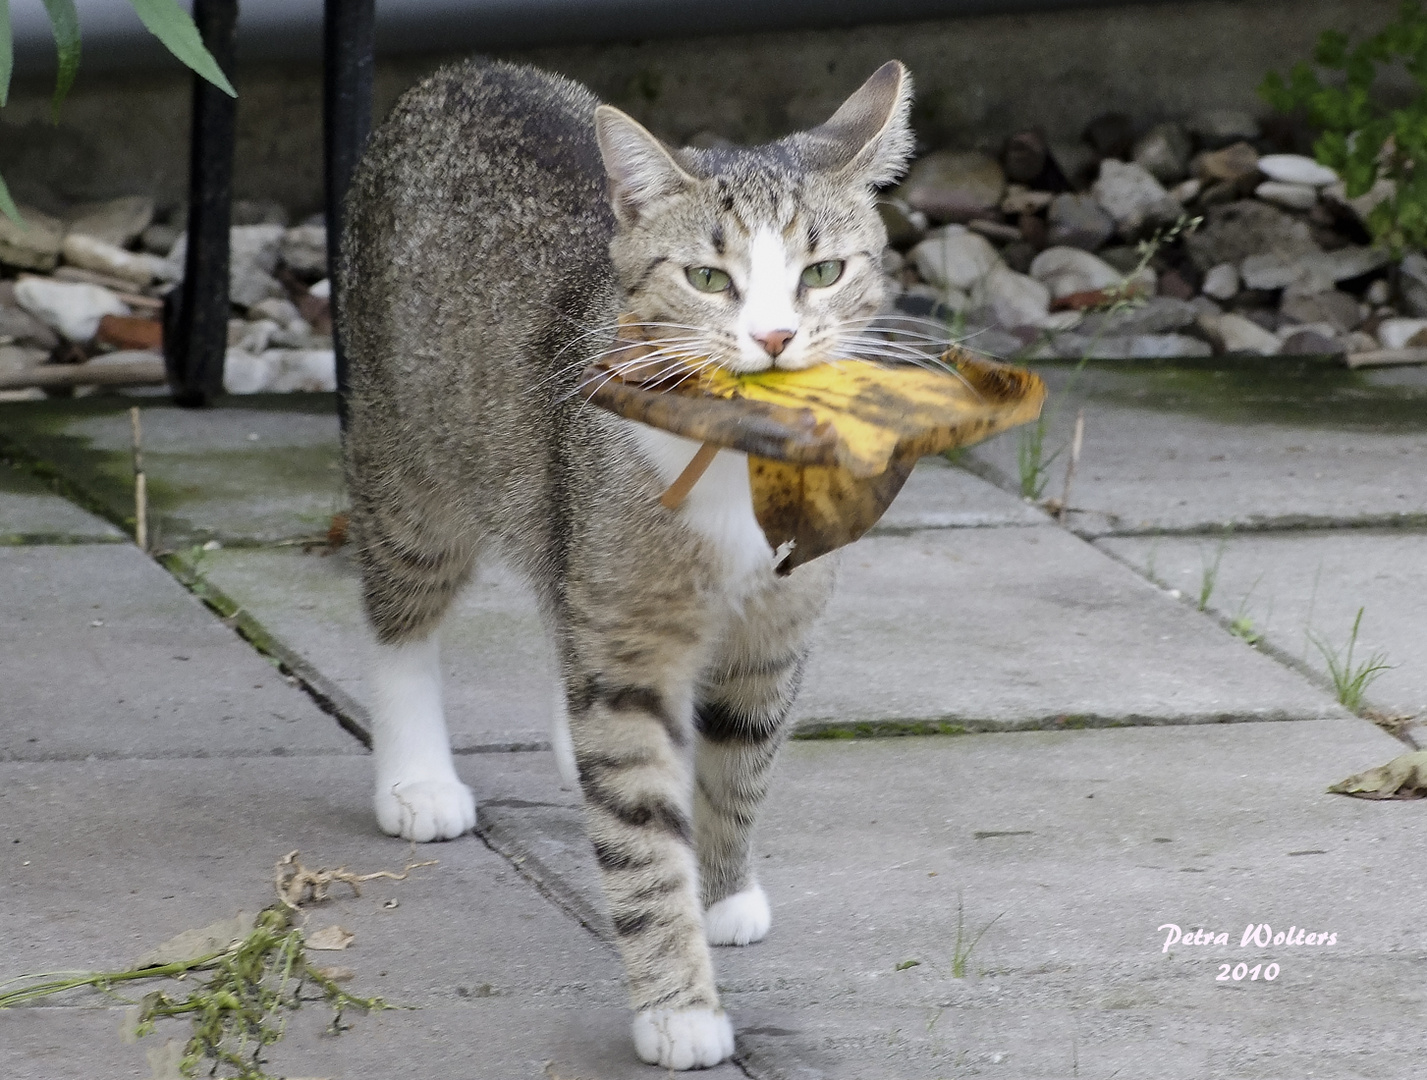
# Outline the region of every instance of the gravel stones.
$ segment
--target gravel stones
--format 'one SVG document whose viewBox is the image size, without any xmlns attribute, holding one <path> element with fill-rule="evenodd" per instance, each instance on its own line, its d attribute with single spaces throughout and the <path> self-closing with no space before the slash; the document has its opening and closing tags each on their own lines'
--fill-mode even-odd
<svg viewBox="0 0 1427 1080">
<path fill-rule="evenodd" d="M 300 277 L 306 280 L 314 280 L 327 276 L 327 232 L 324 225 L 309 224 L 290 228 L 283 233 L 279 247 L 279 260 Z"/>
<path fill-rule="evenodd" d="M 41 349 L 47 352 L 59 345 L 59 338 L 52 329 L 27 311 L 16 302 L 14 292 L 14 282 L 0 282 L 0 339 L 18 347 Z"/>
<path fill-rule="evenodd" d="M 1073 294 L 1106 289 L 1122 283 L 1123 275 L 1117 269 L 1088 251 L 1070 246 L 1055 246 L 1043 251 L 1031 262 L 1028 275 L 1049 287 L 1052 299 L 1058 300 Z"/>
<path fill-rule="evenodd" d="M 1189 302 L 1163 296 L 1156 296 L 1147 301 L 1110 311 L 1088 313 L 1078 328 L 1083 334 L 1127 337 L 1163 334 L 1195 325 L 1199 316 L 1198 310 Z"/>
<path fill-rule="evenodd" d="M 76 207 L 69 215 L 69 231 L 91 237 L 120 248 L 128 247 L 153 223 L 155 212 L 154 200 L 141 196 L 130 196 Z"/>
<path fill-rule="evenodd" d="M 1006 187 L 1006 177 L 998 161 L 978 151 L 938 151 L 919 159 L 914 165 L 897 193 L 912 209 L 921 211 L 936 222 L 965 222 L 975 217 L 992 216 L 997 212 Z"/>
<path fill-rule="evenodd" d="M 973 292 L 973 302 L 987 310 L 997 324 L 1012 329 L 1024 326 L 1040 326 L 1049 313 L 1051 297 L 1050 290 L 1040 282 L 1027 275 L 1021 274 L 998 262 L 982 280 Z"/>
<path fill-rule="evenodd" d="M 18 207 L 24 224 L 18 224 L 0 213 L 0 264 L 20 269 L 47 272 L 53 270 L 58 263 L 65 230 L 64 223 L 29 207 Z"/>
<path fill-rule="evenodd" d="M 1183 212 L 1183 207 L 1171 197 L 1161 183 L 1140 165 L 1107 159 L 1101 163 L 1100 174 L 1092 188 L 1092 193 L 1100 205 L 1114 220 L 1121 236 L 1131 238 L 1154 226 L 1172 224 Z"/>
<path fill-rule="evenodd" d="M 1255 197 L 1289 210 L 1305 211 L 1311 209 L 1318 201 L 1317 188 L 1307 185 L 1277 181 L 1265 181 L 1257 186 L 1254 191 Z"/>
<path fill-rule="evenodd" d="M 1216 300 L 1227 301 L 1237 295 L 1241 287 L 1241 280 L 1237 267 L 1231 263 L 1221 263 L 1210 268 L 1204 275 L 1201 290 L 1204 294 Z"/>
<path fill-rule="evenodd" d="M 1313 295 L 1303 296 L 1288 294 L 1283 297 L 1280 307 L 1280 314 L 1300 324 L 1328 324 L 1339 334 L 1346 335 L 1363 323 L 1364 317 L 1359 301 L 1355 297 L 1334 288 Z"/>
<path fill-rule="evenodd" d="M 1205 224 L 1195 232 L 1186 236 L 1184 242 L 1195 266 L 1204 272 L 1221 263 L 1241 264 L 1249 256 L 1273 251 L 1288 260 L 1320 252 L 1306 222 L 1300 221 L 1279 209 L 1255 200 L 1241 200 L 1212 208 L 1207 212 Z"/>
<path fill-rule="evenodd" d="M 1227 313 L 1214 318 L 1202 319 L 1201 324 L 1218 342 L 1222 351 L 1226 353 L 1244 353 L 1262 355 L 1275 355 L 1281 351 L 1282 343 L 1279 338 L 1250 319 L 1234 313 Z"/>
<path fill-rule="evenodd" d="M 1413 318 L 1393 318 L 1384 320 L 1377 328 L 1377 339 L 1384 348 L 1394 350 L 1410 347 L 1427 346 L 1427 319 Z"/>
<path fill-rule="evenodd" d="M 989 241 L 961 226 L 947 226 L 932 233 L 908 253 L 908 258 L 916 267 L 923 280 L 939 288 L 951 288 L 967 293 L 995 267 L 1003 262 Z"/>
<path fill-rule="evenodd" d="M 72 232 L 63 240 L 62 253 L 66 263 L 131 282 L 137 286 L 147 285 L 153 280 L 163 261 L 149 254 L 131 252 L 104 240 L 87 234 Z"/>
<path fill-rule="evenodd" d="M 1214 149 L 1239 141 L 1257 139 L 1260 134 L 1259 124 L 1252 116 L 1242 110 L 1222 109 L 1212 109 L 1199 112 L 1189 120 L 1187 127 L 1203 146 Z"/>
<path fill-rule="evenodd" d="M 1196 177 L 1206 182 L 1221 181 L 1237 182 L 1257 174 L 1259 155 L 1249 143 L 1239 142 L 1217 150 L 1203 153 L 1194 158 L 1193 168 Z"/>
<path fill-rule="evenodd" d="M 37 277 L 27 277 L 15 283 L 15 299 L 20 306 L 67 340 L 78 344 L 93 339 L 103 315 L 129 315 L 129 309 L 112 291 L 97 285 L 56 281 Z"/>
<path fill-rule="evenodd" d="M 1192 148 L 1191 140 L 1182 127 L 1174 122 L 1157 124 L 1138 139 L 1132 148 L 1132 159 L 1162 183 L 1171 184 L 1183 179 L 1186 175 Z"/>
<path fill-rule="evenodd" d="M 1115 220 L 1103 209 L 1092 194 L 1062 194 L 1056 196 L 1049 204 L 1047 242 L 1053 246 L 1068 246 L 1094 252 L 1104 246 L 1115 233 Z"/>
<path fill-rule="evenodd" d="M 1293 154 L 1274 154 L 1261 157 L 1258 162 L 1258 170 L 1273 181 L 1319 188 L 1336 183 L 1339 179 L 1336 171 L 1305 156 Z"/>
</svg>

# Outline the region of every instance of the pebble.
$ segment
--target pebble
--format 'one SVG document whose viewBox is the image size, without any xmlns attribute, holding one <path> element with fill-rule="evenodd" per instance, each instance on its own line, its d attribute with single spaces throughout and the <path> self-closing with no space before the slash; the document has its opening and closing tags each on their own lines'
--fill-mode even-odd
<svg viewBox="0 0 1427 1080">
<path fill-rule="evenodd" d="M 268 350 L 262 357 L 275 359 L 276 371 L 267 388 L 273 392 L 333 392 L 336 388 L 335 353 L 330 349 L 291 349 L 287 350 Z"/>
<path fill-rule="evenodd" d="M 1411 346 L 1427 346 L 1427 319 L 1401 318 L 1390 318 L 1382 321 L 1377 328 L 1377 340 L 1383 348 L 1396 350 Z"/>
<path fill-rule="evenodd" d="M 1052 246 L 1070 246 L 1092 252 L 1102 247 L 1115 233 L 1115 221 L 1101 207 L 1092 194 L 1062 194 L 1054 197 L 1049 206 L 1047 242 Z"/>
<path fill-rule="evenodd" d="M 1209 208 L 1204 225 L 1184 238 L 1185 246 L 1196 267 L 1204 272 L 1221 263 L 1241 264 L 1247 257 L 1273 251 L 1289 259 L 1321 251 L 1312 237 L 1308 223 L 1295 218 L 1276 207 L 1253 199 L 1247 199 Z"/>
<path fill-rule="evenodd" d="M 1131 337 L 1161 334 L 1191 326 L 1197 322 L 1199 312 L 1190 302 L 1157 295 L 1145 302 L 1106 312 L 1093 312 L 1087 315 L 1081 327 L 1084 333 Z"/>
<path fill-rule="evenodd" d="M 1355 198 L 1348 198 L 1345 184 L 1340 181 L 1322 188 L 1323 199 L 1350 211 L 1365 227 L 1369 216 L 1376 207 L 1394 196 L 1396 191 L 1396 183 L 1390 179 L 1382 178 L 1375 182 L 1371 189 L 1364 194 Z"/>
<path fill-rule="evenodd" d="M 1283 338 L 1280 353 L 1291 356 L 1344 356 L 1348 350 L 1347 342 L 1332 333 L 1326 334 L 1315 328 L 1293 328 L 1293 332 Z"/>
<path fill-rule="evenodd" d="M 267 388 L 275 373 L 276 363 L 272 360 L 236 347 L 231 347 L 225 352 L 223 379 L 224 390 L 230 394 L 249 394 L 261 392 Z"/>
<path fill-rule="evenodd" d="M 17 207 L 24 222 L 23 226 L 16 223 L 7 216 L 0 214 L 0 264 L 24 270 L 51 271 L 58 264 L 65 228 L 62 222 L 30 207 Z"/>
<path fill-rule="evenodd" d="M 1204 152 L 1196 157 L 1193 164 L 1193 170 L 1196 177 L 1205 181 L 1238 181 L 1257 172 L 1259 156 L 1254 148 L 1246 142 L 1239 142 L 1218 150 Z"/>
<path fill-rule="evenodd" d="M 53 330 L 16 303 L 14 299 L 14 282 L 0 282 L 0 340 L 16 346 L 41 349 L 47 352 L 59 344 L 59 339 Z"/>
<path fill-rule="evenodd" d="M 1329 289 L 1312 296 L 1285 294 L 1280 305 L 1280 314 L 1303 324 L 1325 324 L 1331 326 L 1337 334 L 1347 334 L 1363 323 L 1364 317 L 1360 304 L 1353 296 L 1336 289 Z"/>
<path fill-rule="evenodd" d="M 902 250 L 911 247 L 926 235 L 928 228 L 928 220 L 925 214 L 919 211 L 913 211 L 903 200 L 887 197 L 878 200 L 878 209 L 888 236 L 889 246 Z"/>
<path fill-rule="evenodd" d="M 46 350 L 15 344 L 0 344 L 0 382 L 16 377 L 46 362 L 50 353 Z"/>
<path fill-rule="evenodd" d="M 1092 193 L 1100 205 L 1114 220 L 1121 235 L 1128 238 L 1138 235 L 1148 227 L 1173 223 L 1183 212 L 1183 207 L 1171 198 L 1160 182 L 1139 165 L 1107 159 L 1102 161 L 1099 177 L 1092 186 Z"/>
<path fill-rule="evenodd" d="M 1240 291 L 1241 281 L 1237 267 L 1231 263 L 1221 263 L 1206 271 L 1200 290 L 1206 295 L 1216 300 L 1225 301 L 1232 299 Z"/>
<path fill-rule="evenodd" d="M 178 227 L 168 224 L 154 224 L 145 229 L 141 237 L 141 245 L 145 251 L 159 256 L 166 257 L 171 253 L 182 232 Z"/>
<path fill-rule="evenodd" d="M 131 252 L 103 239 L 86 234 L 72 232 L 63 240 L 62 253 L 66 263 L 129 282 L 143 287 L 153 281 L 164 260 L 148 254 Z"/>
<path fill-rule="evenodd" d="M 984 238 L 960 226 L 949 226 L 935 231 L 910 251 L 908 255 L 923 280 L 936 287 L 968 291 L 988 274 L 1001 260 L 994 247 Z"/>
<path fill-rule="evenodd" d="M 1336 171 L 1306 156 L 1293 154 L 1272 154 L 1261 157 L 1258 162 L 1258 169 L 1271 180 L 1285 183 L 1321 187 L 1336 183 L 1339 178 Z"/>
<path fill-rule="evenodd" d="M 1204 182 L 1196 178 L 1189 178 L 1175 185 L 1169 192 L 1170 196 L 1183 204 L 1189 203 L 1198 198 L 1204 186 Z"/>
<path fill-rule="evenodd" d="M 1166 122 L 1154 126 L 1135 142 L 1132 152 L 1132 160 L 1141 166 L 1163 183 L 1168 184 L 1182 180 L 1185 176 L 1192 150 L 1192 144 L 1189 136 L 1178 123 Z"/>
<path fill-rule="evenodd" d="M 1022 232 L 1018 227 L 999 222 L 980 219 L 975 219 L 966 224 L 969 230 L 985 237 L 993 242 L 1005 245 L 1022 240 Z"/>
<path fill-rule="evenodd" d="M 288 229 L 282 236 L 279 251 L 279 260 L 301 278 L 314 279 L 325 277 L 327 273 L 327 231 L 324 225 L 302 225 Z"/>
<path fill-rule="evenodd" d="M 127 196 L 107 201 L 76 207 L 69 213 L 69 232 L 92 237 L 119 248 L 127 248 L 153 223 L 155 212 L 154 200 L 143 196 Z"/>
<path fill-rule="evenodd" d="M 998 208 L 1006 187 L 1005 175 L 999 162 L 980 151 L 937 151 L 922 157 L 912 167 L 906 179 L 897 190 L 897 195 L 913 209 L 922 211 L 932 220 L 942 222 L 962 222 L 988 214 Z"/>
<path fill-rule="evenodd" d="M 1047 287 L 1030 276 L 1018 273 L 998 262 L 979 283 L 973 295 L 973 302 L 987 309 L 997 325 L 1009 329 L 1028 326 L 1039 326 L 1049 313 L 1051 294 Z"/>
<path fill-rule="evenodd" d="M 1261 355 L 1276 355 L 1281 349 L 1282 343 L 1277 336 L 1246 317 L 1233 313 L 1228 313 L 1217 317 L 1210 328 L 1225 353 L 1249 353 Z"/>
<path fill-rule="evenodd" d="M 1305 211 L 1310 209 L 1318 202 L 1318 193 L 1316 188 L 1308 185 L 1270 180 L 1259 184 L 1254 191 L 1255 196 L 1260 199 L 1291 210 Z"/>
<path fill-rule="evenodd" d="M 1391 286 L 1384 278 L 1373 281 L 1365 293 L 1364 298 L 1367 303 L 1376 306 L 1386 305 L 1391 298 Z"/>
<path fill-rule="evenodd" d="M 83 343 L 92 340 L 104 314 L 129 315 L 129 309 L 113 292 L 99 285 L 62 282 L 36 277 L 26 277 L 15 283 L 15 299 L 20 306 L 70 342 Z"/>
<path fill-rule="evenodd" d="M 1050 192 L 1033 190 L 1018 184 L 1009 184 L 1000 206 L 1001 211 L 1010 216 L 1018 216 L 1028 214 L 1036 214 L 1046 209 L 1056 196 Z"/>
<path fill-rule="evenodd" d="M 1403 306 L 1407 312 L 1415 316 L 1427 317 L 1427 259 L 1421 252 L 1410 252 L 1401 259 L 1398 270 L 1398 286 Z"/>
<path fill-rule="evenodd" d="M 1005 173 L 1008 179 L 1014 182 L 1028 183 L 1036 179 L 1044 171 L 1049 151 L 1044 137 L 1038 131 L 1022 131 L 1010 137 L 1007 141 L 1002 157 Z"/>
<path fill-rule="evenodd" d="M 1072 294 L 1104 289 L 1119 284 L 1123 279 L 1122 273 L 1089 251 L 1070 246 L 1055 246 L 1042 251 L 1031 263 L 1029 276 L 1049 287 L 1053 301 Z"/>
</svg>

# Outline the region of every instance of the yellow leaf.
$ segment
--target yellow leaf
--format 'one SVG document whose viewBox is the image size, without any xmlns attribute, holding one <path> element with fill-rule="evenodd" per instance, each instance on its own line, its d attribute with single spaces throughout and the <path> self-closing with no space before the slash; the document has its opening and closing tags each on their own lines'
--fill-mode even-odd
<svg viewBox="0 0 1427 1080">
<path fill-rule="evenodd" d="M 1046 394 L 1042 380 L 1028 371 L 981 358 L 952 346 L 942 357 L 943 370 L 849 359 L 833 360 L 794 372 L 776 369 L 739 375 L 713 364 L 690 372 L 697 360 L 672 365 L 628 323 L 621 332 L 625 347 L 584 373 L 580 392 L 589 400 L 615 413 L 709 445 L 748 453 L 755 514 L 772 548 L 792 541 L 792 551 L 779 567 L 781 573 L 856 539 L 881 517 L 920 457 L 978 441 L 1038 417 Z"/>
</svg>

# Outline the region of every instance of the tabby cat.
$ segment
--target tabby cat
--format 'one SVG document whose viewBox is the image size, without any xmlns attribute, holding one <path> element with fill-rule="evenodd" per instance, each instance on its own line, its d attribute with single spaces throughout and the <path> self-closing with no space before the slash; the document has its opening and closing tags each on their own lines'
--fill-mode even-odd
<svg viewBox="0 0 1427 1080">
<path fill-rule="evenodd" d="M 669 149 L 636 122 L 573 82 L 528 67 L 473 62 L 444 69 L 407 93 L 372 138 L 349 195 L 339 298 L 351 385 L 344 457 L 366 609 L 378 642 L 372 711 L 376 817 L 383 831 L 422 842 L 458 837 L 475 824 L 474 799 L 454 771 L 442 706 L 436 629 L 480 556 L 490 551 L 532 582 L 558 651 L 568 729 L 555 740 L 573 762 L 634 1008 L 634 1047 L 644 1061 L 675 1069 L 716 1065 L 733 1053 L 733 1033 L 716 991 L 708 945 L 747 945 L 769 932 L 770 907 L 750 864 L 750 834 L 803 670 L 808 632 L 829 598 L 836 560 L 821 557 L 783 576 L 753 514 L 745 455 L 722 450 L 679 510 L 663 509 L 658 498 L 697 450 L 696 444 L 587 405 L 576 391 L 584 367 L 612 350 L 617 316 L 630 312 L 674 364 L 716 363 L 737 371 L 802 367 L 855 346 L 886 301 L 880 261 L 886 241 L 873 190 L 900 175 L 910 150 L 910 81 L 900 63 L 886 63 L 821 126 L 751 149 Z"/>
</svg>

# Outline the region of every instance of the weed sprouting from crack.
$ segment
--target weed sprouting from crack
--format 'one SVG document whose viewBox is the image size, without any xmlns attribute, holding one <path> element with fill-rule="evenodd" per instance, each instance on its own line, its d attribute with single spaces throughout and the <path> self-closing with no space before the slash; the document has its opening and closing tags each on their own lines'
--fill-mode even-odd
<svg viewBox="0 0 1427 1080">
<path fill-rule="evenodd" d="M 997 915 L 972 937 L 968 937 L 964 924 L 964 910 L 963 899 L 959 893 L 956 935 L 953 951 L 951 974 L 955 978 L 965 978 L 967 962 L 973 950 L 987 931 L 1001 918 L 1004 912 Z"/>
<path fill-rule="evenodd" d="M 324 1001 L 333 1013 L 327 1032 L 335 1035 L 346 1029 L 344 1010 L 372 1011 L 393 1008 L 379 997 L 363 998 L 348 993 L 337 984 L 338 977 L 310 961 L 305 931 L 296 923 L 302 907 L 327 900 L 332 884 L 344 883 L 360 896 L 360 883 L 378 878 L 404 880 L 414 868 L 435 862 L 409 863 L 401 873 L 385 871 L 356 876 L 345 869 L 308 871 L 292 852 L 277 864 L 275 882 L 279 900 L 256 915 L 251 930 L 220 948 L 206 948 L 197 955 L 113 972 L 55 973 L 21 976 L 0 984 L 0 1010 L 36 1002 L 87 987 L 131 1006 L 124 1025 L 124 1036 L 137 1038 L 154 1032 L 160 1020 L 189 1018 L 192 1031 L 176 1063 L 183 1077 L 210 1076 L 241 1080 L 273 1080 L 263 1069 L 265 1049 L 283 1038 L 288 1015 L 311 1001 Z M 192 983 L 186 995 L 165 987 L 151 991 L 136 1002 L 121 996 L 118 989 L 147 979 Z"/>
<path fill-rule="evenodd" d="M 1207 608 L 1216 586 L 1221 561 L 1226 545 L 1226 541 L 1221 541 L 1217 549 L 1212 565 L 1201 557 L 1202 568 L 1200 588 L 1198 597 L 1197 610 L 1203 612 Z"/>
<path fill-rule="evenodd" d="M 1374 652 L 1366 661 L 1354 664 L 1354 653 L 1365 608 L 1359 607 L 1345 649 L 1341 651 L 1330 645 L 1318 634 L 1309 632 L 1310 639 L 1324 657 L 1339 703 L 1354 713 L 1361 711 L 1363 696 L 1368 686 L 1384 672 L 1396 666 L 1386 662 L 1386 653 Z"/>
</svg>

